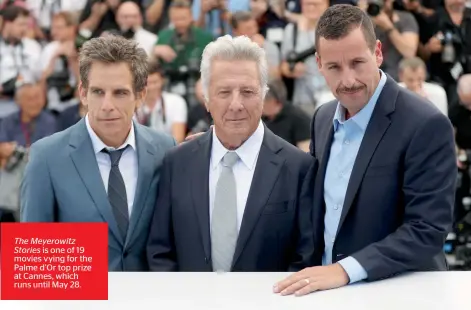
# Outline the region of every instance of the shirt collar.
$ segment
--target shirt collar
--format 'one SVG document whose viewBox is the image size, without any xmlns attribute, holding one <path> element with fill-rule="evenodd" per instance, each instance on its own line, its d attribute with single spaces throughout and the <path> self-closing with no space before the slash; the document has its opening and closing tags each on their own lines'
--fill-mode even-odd
<svg viewBox="0 0 471 310">
<path fill-rule="evenodd" d="M 350 120 L 345 121 L 345 108 L 338 102 L 333 121 L 334 129 L 335 132 L 337 129 L 339 124 L 343 124 L 347 122 L 353 122 L 359 126 L 363 132 L 365 131 L 375 107 L 380 94 L 387 80 L 387 77 L 382 70 L 379 70 L 381 75 L 380 80 L 376 89 L 372 96 L 368 102 L 359 112 L 349 119 Z"/>
<path fill-rule="evenodd" d="M 260 121 L 258 126 L 254 133 L 238 148 L 235 151 L 241 160 L 248 169 L 252 170 L 255 168 L 256 160 L 260 150 L 264 135 L 264 127 L 262 121 Z M 224 156 L 229 150 L 225 148 L 217 137 L 215 128 L 213 128 L 213 132 L 211 155 L 211 165 L 213 169 L 216 169 Z"/>
<path fill-rule="evenodd" d="M 116 149 L 111 147 L 108 146 L 99 138 L 91 127 L 89 122 L 88 113 L 85 117 L 86 124 L 87 130 L 91 139 L 95 155 L 101 152 L 104 148 L 112 150 Z M 136 150 L 136 148 L 134 126 L 133 122 L 131 122 L 131 129 L 127 138 L 123 144 L 119 147 L 117 149 L 121 149 L 129 145 L 135 150 Z"/>
</svg>

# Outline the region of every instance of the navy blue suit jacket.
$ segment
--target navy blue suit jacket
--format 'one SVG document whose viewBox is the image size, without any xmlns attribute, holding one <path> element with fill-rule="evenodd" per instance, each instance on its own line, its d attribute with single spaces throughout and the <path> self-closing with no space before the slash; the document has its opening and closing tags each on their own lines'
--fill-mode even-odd
<svg viewBox="0 0 471 310">
<path fill-rule="evenodd" d="M 232 265 L 232 271 L 279 271 L 298 270 L 312 264 L 313 250 L 313 235 L 311 218 L 312 206 L 312 191 L 306 190 L 312 187 L 313 176 L 317 169 L 317 162 L 310 156 L 278 137 L 265 127 L 265 133 L 245 209 Z M 156 205 L 147 248 L 147 253 L 151 271 L 212 271 L 209 213 L 209 170 L 212 139 L 212 130 L 193 140 L 185 143 L 170 151 L 164 160 Z M 303 184 L 307 173 L 311 176 L 307 178 L 310 182 Z"/>
<path fill-rule="evenodd" d="M 443 246 L 452 223 L 452 219 L 457 173 L 453 128 L 449 120 L 429 102 L 401 87 L 389 77 L 380 95 L 359 150 L 349 182 L 332 255 L 334 263 L 348 256 L 353 256 L 367 272 L 369 281 L 385 278 L 406 271 L 446 270 L 447 266 L 443 250 Z M 311 130 L 311 154 L 319 160 L 319 169 L 315 184 L 314 196 L 315 204 L 314 217 L 316 250 L 315 261 L 317 265 L 321 265 L 324 246 L 323 238 L 325 205 L 324 198 L 324 181 L 333 135 L 333 119 L 337 104 L 337 100 L 321 106 L 315 113 Z"/>
</svg>

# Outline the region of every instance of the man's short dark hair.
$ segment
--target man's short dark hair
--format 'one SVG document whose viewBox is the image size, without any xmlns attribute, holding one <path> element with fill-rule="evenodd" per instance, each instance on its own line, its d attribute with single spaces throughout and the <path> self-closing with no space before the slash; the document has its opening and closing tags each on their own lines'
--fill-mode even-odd
<svg viewBox="0 0 471 310">
<path fill-rule="evenodd" d="M 230 20 L 231 27 L 234 29 L 237 29 L 238 25 L 241 23 L 249 21 L 255 18 L 253 16 L 250 12 L 244 11 L 236 11 L 238 12 L 233 13 Z"/>
<path fill-rule="evenodd" d="M 327 40 L 339 40 L 345 37 L 357 28 L 361 28 L 368 46 L 371 51 L 374 51 L 376 43 L 376 36 L 373 23 L 368 15 L 358 7 L 346 4 L 342 4 L 340 5 L 333 5 L 326 10 L 319 20 L 316 30 L 315 38 L 316 50 L 319 51 L 319 46 L 320 38 L 323 38 Z"/>
<path fill-rule="evenodd" d="M 136 93 L 144 90 L 147 84 L 148 72 L 148 57 L 146 52 L 133 40 L 128 40 L 121 36 L 108 35 L 108 36 L 94 38 L 86 42 L 80 50 L 79 59 L 79 71 L 81 83 L 86 90 L 89 85 L 89 75 L 93 63 L 98 62 L 98 63 L 113 64 L 126 63 L 129 67 L 133 80 L 133 89 Z"/>
<path fill-rule="evenodd" d="M 13 22 L 19 17 L 28 17 L 30 16 L 30 12 L 25 8 L 19 6 L 13 5 L 7 5 L 2 11 L 1 15 L 3 19 L 4 22 Z"/>
<path fill-rule="evenodd" d="M 164 76 L 164 71 L 159 61 L 157 60 L 151 60 L 149 61 L 148 70 L 148 75 L 158 74 L 162 76 Z"/>
<path fill-rule="evenodd" d="M 400 61 L 399 66 L 399 72 L 403 72 L 405 69 L 409 68 L 413 71 L 415 71 L 420 68 L 425 69 L 423 70 L 427 71 L 427 68 L 425 63 L 421 58 L 417 57 L 414 57 L 410 58 L 404 58 Z"/>
<path fill-rule="evenodd" d="M 275 100 L 279 103 L 283 104 L 283 105 L 287 103 L 287 90 L 283 80 L 279 79 L 274 79 L 270 81 L 269 81 L 267 87 L 268 85 L 268 90 L 266 96 L 265 95 L 265 100 L 270 100 L 274 99 Z"/>
</svg>

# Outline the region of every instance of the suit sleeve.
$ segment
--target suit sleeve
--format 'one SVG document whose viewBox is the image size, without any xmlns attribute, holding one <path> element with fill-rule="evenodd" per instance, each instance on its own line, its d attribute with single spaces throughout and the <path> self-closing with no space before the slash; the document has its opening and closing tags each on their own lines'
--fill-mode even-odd
<svg viewBox="0 0 471 310">
<path fill-rule="evenodd" d="M 55 214 L 56 202 L 50 173 L 48 163 L 46 148 L 40 144 L 33 144 L 30 149 L 28 162 L 26 166 L 20 190 L 20 222 L 54 222 L 57 220 Z"/>
<path fill-rule="evenodd" d="M 415 133 L 405 154 L 405 167 L 402 192 L 405 206 L 403 224 L 393 233 L 381 241 L 370 245 L 352 255 L 368 273 L 368 282 L 392 276 L 399 273 L 417 269 L 436 255 L 443 251 L 443 246 L 452 224 L 452 218 L 457 175 L 456 161 L 452 126 L 446 117 L 438 113 L 423 123 Z"/>
<path fill-rule="evenodd" d="M 295 272 L 314 265 L 314 233 L 313 231 L 314 227 L 312 219 L 314 183 L 318 167 L 317 159 L 311 157 L 310 162 L 310 166 L 306 166 L 307 173 L 304 174 L 298 200 L 297 216 L 298 226 L 297 224 L 298 231 L 296 235 L 297 239 L 296 251 L 289 268 L 289 272 Z"/>
<path fill-rule="evenodd" d="M 172 214 L 171 197 L 171 165 L 167 154 L 163 161 L 161 174 L 158 189 L 158 194 L 155 205 L 147 247 L 147 257 L 150 271 L 177 271 L 176 253 L 173 236 Z"/>
</svg>

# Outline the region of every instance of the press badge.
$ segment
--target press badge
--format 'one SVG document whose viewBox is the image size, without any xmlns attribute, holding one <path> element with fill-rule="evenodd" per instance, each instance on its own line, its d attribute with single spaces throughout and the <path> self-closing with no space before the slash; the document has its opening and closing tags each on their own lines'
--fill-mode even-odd
<svg viewBox="0 0 471 310">
<path fill-rule="evenodd" d="M 455 80 L 459 80 L 457 79 L 460 77 L 463 72 L 463 68 L 460 62 L 457 62 L 450 71 L 451 74 Z"/>
</svg>

